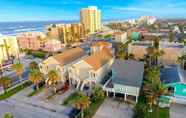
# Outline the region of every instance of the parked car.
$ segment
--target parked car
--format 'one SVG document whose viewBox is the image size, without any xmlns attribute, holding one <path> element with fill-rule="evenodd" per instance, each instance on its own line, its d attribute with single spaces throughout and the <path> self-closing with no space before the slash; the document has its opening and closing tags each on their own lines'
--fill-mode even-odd
<svg viewBox="0 0 186 118">
<path fill-rule="evenodd" d="M 66 112 L 66 114 L 67 114 L 69 118 L 78 118 L 78 116 L 79 116 L 81 111 L 75 108 L 68 108 Z"/>
</svg>

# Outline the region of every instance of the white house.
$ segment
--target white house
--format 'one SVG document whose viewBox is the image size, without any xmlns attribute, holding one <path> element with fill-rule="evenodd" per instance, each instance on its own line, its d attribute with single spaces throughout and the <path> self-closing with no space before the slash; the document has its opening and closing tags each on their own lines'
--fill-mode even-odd
<svg viewBox="0 0 186 118">
<path fill-rule="evenodd" d="M 69 70 L 69 77 L 71 82 L 73 83 L 77 83 L 77 84 L 76 88 L 80 88 L 80 90 L 83 90 L 84 86 L 85 85 L 89 85 L 91 88 L 91 84 L 93 83 L 96 84 L 100 82 L 106 75 L 110 71 L 111 67 L 112 64 L 114 60 L 113 56 L 110 52 L 110 51 L 106 49 L 99 52 L 93 54 L 74 64 L 72 66 Z"/>
<path fill-rule="evenodd" d="M 45 74 L 46 74 L 51 70 L 57 70 L 57 71 L 60 75 L 62 80 L 67 79 L 68 75 L 68 68 L 73 64 L 77 62 L 82 59 L 82 58 L 86 56 L 86 55 L 83 49 L 79 47 L 75 48 L 69 49 L 61 53 L 54 56 L 52 56 L 45 60 L 41 63 L 39 65 L 40 71 Z"/>
</svg>

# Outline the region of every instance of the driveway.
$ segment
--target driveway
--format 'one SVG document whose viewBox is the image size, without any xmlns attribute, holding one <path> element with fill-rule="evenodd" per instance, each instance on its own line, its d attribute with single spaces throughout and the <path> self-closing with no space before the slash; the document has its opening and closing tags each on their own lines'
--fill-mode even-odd
<svg viewBox="0 0 186 118">
<path fill-rule="evenodd" d="M 132 118 L 133 114 L 133 107 L 132 105 L 128 105 L 122 102 L 119 102 L 115 100 L 111 99 L 106 99 L 102 105 L 100 107 L 96 113 L 94 117 L 95 118 Z"/>
<path fill-rule="evenodd" d="M 170 108 L 170 117 L 173 118 L 185 118 L 186 116 L 186 105 L 178 104 L 172 104 Z"/>
</svg>

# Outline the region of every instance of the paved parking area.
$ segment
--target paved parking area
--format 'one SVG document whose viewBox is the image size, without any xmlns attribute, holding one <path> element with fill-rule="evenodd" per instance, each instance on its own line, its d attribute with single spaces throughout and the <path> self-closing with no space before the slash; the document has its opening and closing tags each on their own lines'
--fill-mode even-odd
<svg viewBox="0 0 186 118">
<path fill-rule="evenodd" d="M 186 105 L 178 104 L 172 104 L 170 108 L 170 117 L 173 118 L 186 118 Z"/>
<path fill-rule="evenodd" d="M 122 102 L 119 102 L 112 99 L 106 99 L 99 109 L 98 110 L 94 117 L 95 118 L 132 118 L 133 114 L 133 107 L 132 105 L 128 105 Z"/>
</svg>

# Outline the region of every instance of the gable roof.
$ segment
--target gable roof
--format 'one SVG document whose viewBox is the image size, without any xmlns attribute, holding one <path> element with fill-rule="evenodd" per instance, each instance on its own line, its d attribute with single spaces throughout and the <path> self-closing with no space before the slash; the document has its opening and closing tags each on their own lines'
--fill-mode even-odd
<svg viewBox="0 0 186 118">
<path fill-rule="evenodd" d="M 91 67 L 92 65 L 92 68 L 96 71 L 97 70 L 107 63 L 109 63 L 107 62 L 113 58 L 113 56 L 110 51 L 106 48 L 107 49 L 104 49 L 99 52 L 97 52 L 93 54 L 92 55 L 85 58 L 84 61 L 90 65 Z"/>
<path fill-rule="evenodd" d="M 141 87 L 143 79 L 144 67 L 144 63 L 142 62 L 140 62 L 132 60 L 126 60 L 116 59 L 113 65 L 112 66 L 113 75 L 112 78 L 113 83 L 125 85 L 137 87 Z"/>
<path fill-rule="evenodd" d="M 83 49 L 79 47 L 75 48 L 69 49 L 61 53 L 54 56 L 52 57 L 59 62 L 61 66 L 63 66 L 73 61 L 74 61 L 79 58 L 85 55 L 85 53 Z"/>
</svg>

